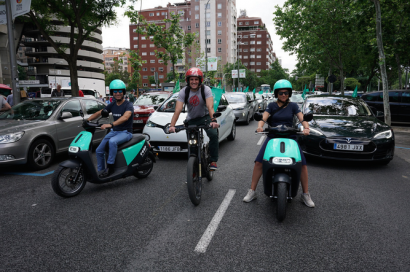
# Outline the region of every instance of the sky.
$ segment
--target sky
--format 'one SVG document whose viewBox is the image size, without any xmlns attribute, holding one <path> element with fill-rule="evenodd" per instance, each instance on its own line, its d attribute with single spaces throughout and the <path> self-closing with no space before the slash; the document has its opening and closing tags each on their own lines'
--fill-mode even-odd
<svg viewBox="0 0 410 272">
<path fill-rule="evenodd" d="M 246 9 L 247 15 L 249 17 L 260 17 L 267 28 L 272 38 L 273 45 L 273 49 L 277 57 L 282 59 L 282 67 L 288 69 L 291 73 L 296 67 L 297 60 L 295 55 L 289 55 L 289 52 L 283 52 L 282 45 L 283 41 L 276 34 L 275 28 L 272 20 L 274 16 L 273 14 L 276 5 L 283 6 L 285 0 L 236 0 L 238 16 L 241 9 Z M 130 46 L 129 33 L 129 20 L 126 16 L 122 16 L 125 9 L 118 9 L 118 24 L 110 27 L 104 27 L 102 32 L 103 40 L 103 47 L 116 47 L 129 48 Z M 136 6 L 139 10 L 142 1 L 142 9 L 153 8 L 159 6 L 165 6 L 169 3 L 175 3 L 182 2 L 185 0 L 138 0 Z"/>
</svg>

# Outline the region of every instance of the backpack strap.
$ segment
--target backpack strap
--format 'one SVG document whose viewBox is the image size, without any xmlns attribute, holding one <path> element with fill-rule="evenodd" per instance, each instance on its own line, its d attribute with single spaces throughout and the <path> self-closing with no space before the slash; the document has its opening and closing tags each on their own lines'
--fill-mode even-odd
<svg viewBox="0 0 410 272">
<path fill-rule="evenodd" d="M 190 92 L 190 86 L 188 86 L 190 85 L 186 86 L 185 91 L 185 98 L 184 105 L 185 103 L 184 107 L 185 109 L 185 107 L 188 103 L 189 96 Z M 205 101 L 205 105 L 206 107 L 205 91 L 205 87 L 202 83 L 201 85 L 201 95 L 203 99 L 204 103 Z"/>
<path fill-rule="evenodd" d="M 202 83 L 201 86 L 201 93 L 203 100 L 205 103 L 206 106 L 205 92 L 205 87 Z"/>
</svg>

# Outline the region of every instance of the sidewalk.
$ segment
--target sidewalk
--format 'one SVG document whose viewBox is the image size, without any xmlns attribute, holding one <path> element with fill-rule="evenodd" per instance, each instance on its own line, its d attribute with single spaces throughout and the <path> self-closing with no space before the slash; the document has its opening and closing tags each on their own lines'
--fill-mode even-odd
<svg viewBox="0 0 410 272">
<path fill-rule="evenodd" d="M 391 127 L 396 134 L 396 132 L 403 133 L 410 133 L 410 127 L 404 126 L 391 126 Z"/>
</svg>

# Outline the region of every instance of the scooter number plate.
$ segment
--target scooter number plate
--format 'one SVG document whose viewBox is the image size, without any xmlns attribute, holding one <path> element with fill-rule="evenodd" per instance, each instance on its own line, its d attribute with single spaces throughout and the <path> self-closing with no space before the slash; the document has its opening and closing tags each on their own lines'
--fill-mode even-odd
<svg viewBox="0 0 410 272">
<path fill-rule="evenodd" d="M 179 146 L 159 146 L 159 150 L 163 152 L 179 152 L 181 151 L 181 147 Z"/>
<path fill-rule="evenodd" d="M 356 151 L 363 151 L 363 145 L 344 144 L 334 144 L 334 148 L 335 150 L 339 150 Z"/>
</svg>

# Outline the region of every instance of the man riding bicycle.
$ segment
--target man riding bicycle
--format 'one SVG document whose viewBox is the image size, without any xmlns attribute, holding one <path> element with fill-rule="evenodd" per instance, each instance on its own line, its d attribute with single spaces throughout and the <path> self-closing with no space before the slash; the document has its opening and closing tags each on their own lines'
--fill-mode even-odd
<svg viewBox="0 0 410 272">
<path fill-rule="evenodd" d="M 205 130 L 210 140 L 209 144 L 210 160 L 210 170 L 214 171 L 217 170 L 217 166 L 219 147 L 217 128 L 219 127 L 217 120 L 213 117 L 214 111 L 214 105 L 212 91 L 208 86 L 203 85 L 203 72 L 198 68 L 190 68 L 185 75 L 185 79 L 188 85 L 180 91 L 177 100 L 174 114 L 172 118 L 169 130 L 170 133 L 175 132 L 175 125 L 184 106 L 186 104 L 188 111 L 187 117 L 188 125 L 198 125 L 206 123 L 210 124 L 210 128 L 206 129 Z M 210 116 L 210 122 L 209 120 L 208 115 Z"/>
<path fill-rule="evenodd" d="M 110 132 L 106 135 L 96 150 L 98 169 L 100 178 L 106 177 L 112 174 L 114 170 L 114 166 L 118 145 L 119 145 L 132 139 L 133 114 L 134 110 L 132 102 L 125 101 L 124 97 L 126 92 L 126 87 L 123 81 L 116 79 L 111 82 L 109 87 L 110 93 L 115 99 L 112 103 L 108 104 L 105 108 L 108 112 L 112 112 L 114 122 L 110 124 L 105 124 L 101 126 L 101 129 L 111 128 Z M 109 153 L 107 163 L 107 169 L 105 166 L 105 149 L 108 142 L 109 146 Z M 87 121 L 93 120 L 101 116 L 101 110 L 89 117 Z"/>
</svg>

